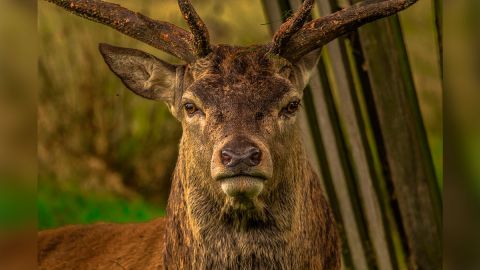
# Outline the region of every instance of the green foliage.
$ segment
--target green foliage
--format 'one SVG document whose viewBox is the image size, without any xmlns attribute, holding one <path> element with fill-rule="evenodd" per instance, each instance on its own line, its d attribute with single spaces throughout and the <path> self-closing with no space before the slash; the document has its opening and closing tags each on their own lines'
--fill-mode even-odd
<svg viewBox="0 0 480 270">
<path fill-rule="evenodd" d="M 140 198 L 133 199 L 123 198 L 104 191 L 85 191 L 77 186 L 71 186 L 63 187 L 51 184 L 44 180 L 38 188 L 37 206 L 38 212 L 38 225 L 39 229 L 51 228 L 69 224 L 86 224 L 98 222 L 113 222 L 117 223 L 134 222 L 144 222 L 164 215 L 164 209 L 153 205 Z"/>
<path fill-rule="evenodd" d="M 0 232 L 7 230 L 7 231 L 24 227 L 33 224 L 34 220 L 33 221 L 34 212 L 33 208 L 35 195 L 34 189 L 30 186 L 25 184 L 24 179 L 19 180 L 19 178 L 11 175 L 0 175 Z"/>
</svg>

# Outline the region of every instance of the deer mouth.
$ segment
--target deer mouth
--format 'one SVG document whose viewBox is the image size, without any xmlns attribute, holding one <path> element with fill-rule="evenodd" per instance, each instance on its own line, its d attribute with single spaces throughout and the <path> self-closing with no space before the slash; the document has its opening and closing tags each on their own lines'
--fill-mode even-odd
<svg viewBox="0 0 480 270">
<path fill-rule="evenodd" d="M 260 175 L 253 175 L 240 174 L 234 175 L 221 177 L 217 179 L 220 183 L 222 191 L 229 197 L 251 199 L 255 198 L 262 192 L 266 178 Z"/>
</svg>

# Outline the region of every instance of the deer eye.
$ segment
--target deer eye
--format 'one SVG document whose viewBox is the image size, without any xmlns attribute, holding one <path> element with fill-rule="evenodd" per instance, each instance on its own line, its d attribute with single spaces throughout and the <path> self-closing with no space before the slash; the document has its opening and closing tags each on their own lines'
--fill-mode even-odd
<svg viewBox="0 0 480 270">
<path fill-rule="evenodd" d="M 199 112 L 199 110 L 195 104 L 191 103 L 185 103 L 184 106 L 185 111 L 186 111 L 189 116 L 193 116 L 195 113 Z"/>
<path fill-rule="evenodd" d="M 288 104 L 288 105 L 283 108 L 281 112 L 282 115 L 293 115 L 298 109 L 300 105 L 300 101 L 293 101 L 289 103 Z"/>
</svg>

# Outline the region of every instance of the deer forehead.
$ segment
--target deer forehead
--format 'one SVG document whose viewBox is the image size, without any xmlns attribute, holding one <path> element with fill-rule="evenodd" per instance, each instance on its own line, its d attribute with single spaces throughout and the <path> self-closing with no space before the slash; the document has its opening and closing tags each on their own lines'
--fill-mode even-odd
<svg viewBox="0 0 480 270">
<path fill-rule="evenodd" d="M 299 96 L 300 92 L 295 89 L 289 82 L 282 78 L 276 77 L 253 77 L 240 81 L 233 82 L 228 78 L 213 75 L 201 79 L 193 83 L 183 94 L 183 100 L 191 100 L 195 102 L 200 106 L 213 109 L 216 108 L 220 109 L 225 108 L 234 109 L 237 107 L 242 108 L 267 107 L 273 106 L 283 101 L 284 97 Z"/>
<path fill-rule="evenodd" d="M 271 57 L 265 54 L 265 48 L 261 47 L 232 47 L 224 45 L 215 48 L 213 52 L 210 56 L 187 67 L 189 73 L 192 79 L 184 91 L 183 97 L 187 99 L 193 99 L 205 106 L 221 108 L 226 106 L 233 109 L 232 105 L 240 105 L 268 107 L 282 102 L 285 97 L 295 96 L 300 98 L 302 91 L 294 86 L 290 79 L 292 67 L 288 61 L 278 57 Z"/>
</svg>

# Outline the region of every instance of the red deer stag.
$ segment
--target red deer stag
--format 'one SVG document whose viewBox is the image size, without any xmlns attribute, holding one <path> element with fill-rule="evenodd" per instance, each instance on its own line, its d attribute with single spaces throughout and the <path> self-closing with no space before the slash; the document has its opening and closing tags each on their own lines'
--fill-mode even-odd
<svg viewBox="0 0 480 270">
<path fill-rule="evenodd" d="M 155 20 L 117 5 L 97 0 L 47 0 L 75 14 L 106 25 L 185 61 L 184 65 L 172 65 L 142 51 L 100 44 L 99 49 L 107 64 L 132 92 L 146 98 L 166 102 L 171 112 L 182 124 L 183 134 L 169 198 L 166 217 L 142 224 L 99 224 L 83 226 L 72 226 L 39 232 L 39 269 L 308 269 L 340 269 L 340 248 L 334 220 L 329 206 L 322 193 L 318 176 L 312 170 L 306 157 L 297 122 L 296 115 L 310 71 L 316 65 L 321 47 L 335 38 L 371 21 L 394 14 L 413 4 L 417 0 L 367 0 L 327 16 L 307 22 L 314 0 L 305 0 L 302 5 L 278 30 L 269 44 L 244 47 L 210 44 L 207 28 L 188 0 L 178 0 L 180 9 L 191 31 L 187 31 L 169 23 Z"/>
</svg>

